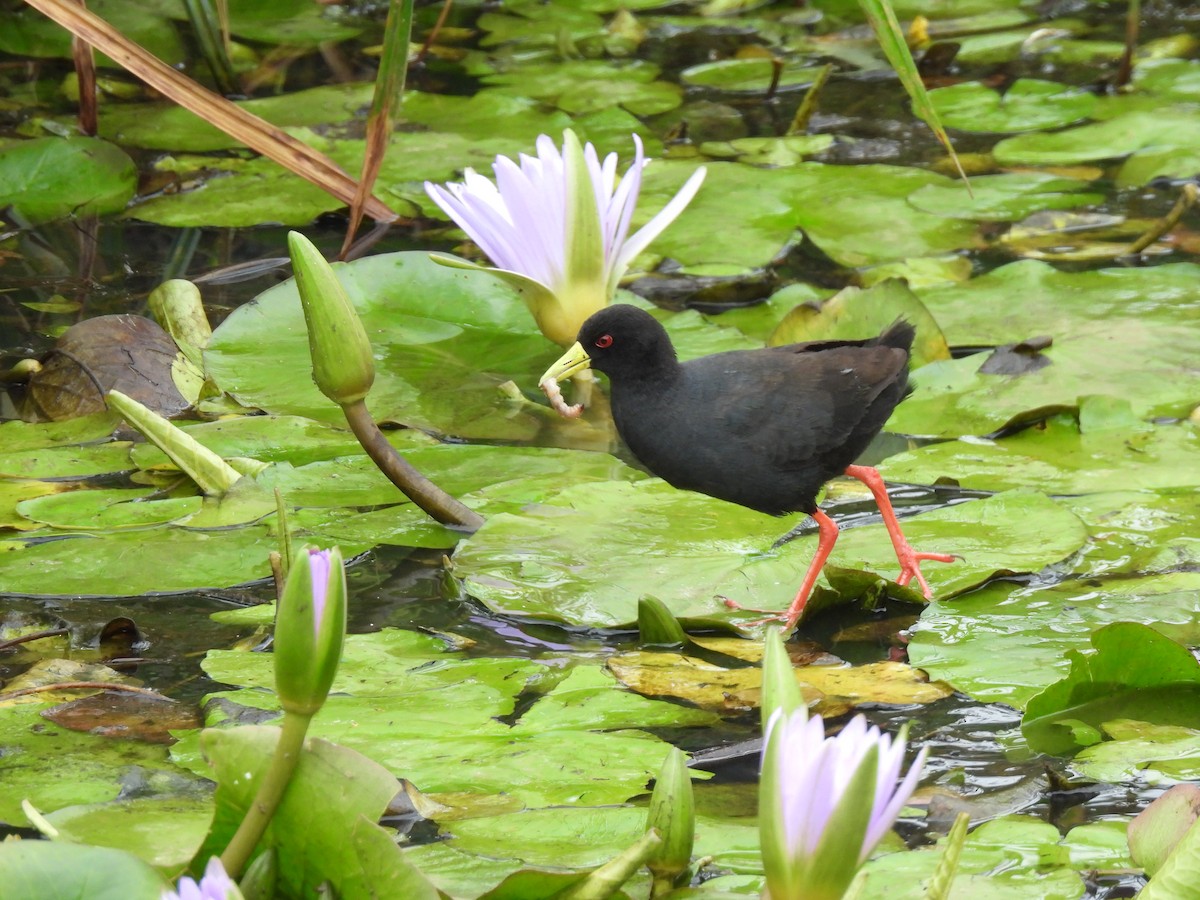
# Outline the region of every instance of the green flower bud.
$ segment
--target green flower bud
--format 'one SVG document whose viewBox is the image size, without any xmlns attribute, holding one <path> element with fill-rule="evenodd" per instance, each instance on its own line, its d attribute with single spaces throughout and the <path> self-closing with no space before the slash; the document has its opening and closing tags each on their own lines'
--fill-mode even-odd
<svg viewBox="0 0 1200 900">
<path fill-rule="evenodd" d="M 672 747 L 660 771 L 651 797 L 646 829 L 657 829 L 663 842 L 654 852 L 646 864 L 654 877 L 656 895 L 673 884 L 689 867 L 692 855 L 695 829 L 695 818 L 693 790 L 686 763 L 686 755 L 677 748 Z"/>
<path fill-rule="evenodd" d="M 290 232 L 288 239 L 295 277 L 304 312 L 313 364 L 313 380 L 325 396 L 342 406 L 358 402 L 365 398 L 371 387 L 375 376 L 374 360 L 369 340 L 359 317 L 331 266 L 307 238 L 296 232 Z"/>
<path fill-rule="evenodd" d="M 330 689 L 340 658 L 346 625 L 346 585 L 342 558 L 339 549 L 328 550 L 308 549 L 291 568 L 277 609 L 274 648 L 276 690 L 285 711 L 310 716 L 320 709 Z"/>
</svg>

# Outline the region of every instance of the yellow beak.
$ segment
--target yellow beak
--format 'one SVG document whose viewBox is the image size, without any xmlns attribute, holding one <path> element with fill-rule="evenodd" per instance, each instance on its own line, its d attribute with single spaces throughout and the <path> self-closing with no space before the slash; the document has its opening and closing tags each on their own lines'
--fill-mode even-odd
<svg viewBox="0 0 1200 900">
<path fill-rule="evenodd" d="M 591 359 L 580 343 L 576 342 L 544 373 L 539 382 L 539 386 L 551 380 L 560 382 L 580 372 L 590 368 Z"/>
</svg>

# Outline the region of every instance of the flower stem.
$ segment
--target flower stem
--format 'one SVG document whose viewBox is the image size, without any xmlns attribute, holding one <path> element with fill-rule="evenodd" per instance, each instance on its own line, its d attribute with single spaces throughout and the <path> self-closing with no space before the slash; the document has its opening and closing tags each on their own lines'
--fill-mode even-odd
<svg viewBox="0 0 1200 900">
<path fill-rule="evenodd" d="M 279 804 L 299 760 L 307 730 L 312 717 L 303 713 L 285 712 L 281 732 L 272 759 L 255 796 L 235 834 L 221 856 L 221 861 L 230 877 L 236 879 L 241 875 Z"/>
<path fill-rule="evenodd" d="M 483 518 L 437 486 L 406 461 L 386 439 L 370 415 L 364 400 L 342 405 L 343 412 L 354 434 L 367 453 L 385 475 L 420 508 L 439 523 L 473 532 L 483 524 Z"/>
</svg>

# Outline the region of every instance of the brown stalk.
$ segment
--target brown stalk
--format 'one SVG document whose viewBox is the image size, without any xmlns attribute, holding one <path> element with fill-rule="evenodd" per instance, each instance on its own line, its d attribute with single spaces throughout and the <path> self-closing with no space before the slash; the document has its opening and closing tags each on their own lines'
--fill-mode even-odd
<svg viewBox="0 0 1200 900">
<path fill-rule="evenodd" d="M 79 103 L 78 120 L 81 133 L 88 136 L 93 136 L 97 133 L 98 121 L 97 109 L 96 76 L 94 54 L 90 45 L 77 36 L 73 36 L 71 43 L 72 56 L 77 76 L 79 95 Z M 75 0 L 81 8 L 86 6 L 85 0 Z"/>
<path fill-rule="evenodd" d="M 347 205 L 353 202 L 357 183 L 330 159 L 279 129 L 197 84 L 119 33 L 108 23 L 69 0 L 24 0 L 30 5 L 77 37 L 98 49 L 165 96 L 264 156 L 317 185 Z M 373 197 L 365 205 L 365 212 L 377 220 L 394 221 L 400 218 L 381 201 Z"/>
<path fill-rule="evenodd" d="M 342 410 L 352 431 L 366 452 L 384 474 L 421 509 L 441 524 L 473 532 L 485 522 L 482 517 L 440 488 L 404 459 L 386 439 L 372 418 L 364 401 L 360 400 L 353 403 L 342 404 Z"/>
<path fill-rule="evenodd" d="M 376 80 L 373 101 L 366 128 L 366 145 L 357 189 L 350 211 L 350 221 L 338 258 L 345 260 L 362 220 L 364 203 L 371 193 L 389 146 L 392 134 L 395 109 L 399 106 L 405 86 L 413 15 L 413 0 L 391 0 L 384 30 L 383 54 Z"/>
</svg>

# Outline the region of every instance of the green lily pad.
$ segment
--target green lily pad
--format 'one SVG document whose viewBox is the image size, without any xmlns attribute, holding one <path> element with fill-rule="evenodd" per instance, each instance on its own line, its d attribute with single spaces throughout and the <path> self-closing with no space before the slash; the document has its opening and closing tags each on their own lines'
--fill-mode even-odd
<svg viewBox="0 0 1200 900">
<path fill-rule="evenodd" d="M 128 214 L 143 221 L 175 227 L 196 227 L 218 225 L 226 227 L 246 227 L 272 222 L 300 227 L 308 224 L 321 213 L 346 205 L 316 185 L 283 169 L 277 163 L 265 158 L 241 159 L 232 158 L 222 159 L 217 169 L 207 157 L 181 156 L 158 161 L 157 168 L 161 171 L 177 172 L 192 182 L 187 190 L 155 197 L 132 208 Z"/>
<path fill-rule="evenodd" d="M 1097 743 L 1080 751 L 1071 764 L 1071 769 L 1083 778 L 1112 783 L 1129 782 L 1157 785 L 1194 781 L 1200 777 L 1200 730 L 1180 725 L 1154 725 L 1138 720 L 1118 719 L 1104 722 L 1105 735 L 1113 739 Z"/>
<path fill-rule="evenodd" d="M 583 114 L 618 105 L 636 115 L 654 115 L 674 109 L 682 102 L 682 92 L 677 85 L 657 80 L 658 67 L 640 60 L 615 63 L 611 60 L 561 60 L 537 65 L 522 64 L 510 71 L 492 72 L 483 76 L 484 83 L 492 86 L 494 91 L 504 91 L 521 97 L 541 99 L 554 104 L 568 113 Z M 597 92 L 593 86 L 602 79 L 605 91 Z"/>
<path fill-rule="evenodd" d="M 1112 719 L 1134 718 L 1154 725 L 1187 726 L 1200 718 L 1200 665 L 1186 648 L 1146 626 L 1132 622 L 1120 622 L 1103 627 L 1090 636 L 1095 653 L 1067 652 L 1072 667 L 1068 677 L 1052 684 L 1029 701 L 1022 722 L 1022 733 L 1034 751 L 1069 756 L 1078 750 L 1100 742 L 1102 725 Z"/>
<path fill-rule="evenodd" d="M 0 444 L 7 453 L 23 450 L 30 450 L 54 447 L 64 444 L 83 444 L 107 440 L 120 421 L 120 417 L 106 410 L 100 413 L 59 421 L 31 423 L 15 420 L 0 423 Z"/>
<path fill-rule="evenodd" d="M 864 290 L 852 287 L 846 288 L 816 308 L 809 301 L 798 305 L 787 314 L 767 339 L 769 347 L 814 340 L 833 340 L 860 339 L 882 333 L 900 318 L 913 325 L 917 331 L 909 367 L 916 368 L 939 359 L 948 359 L 950 354 L 946 341 L 937 323 L 923 304 L 903 282 L 889 279 Z"/>
<path fill-rule="evenodd" d="M 1200 389 L 1200 375 L 1192 365 L 1192 354 L 1178 339 L 1179 327 L 1163 321 L 1163 317 L 1128 318 L 1119 323 L 1109 319 L 1077 324 L 1055 336 L 1053 345 L 1037 354 L 1040 365 L 1018 374 L 989 373 L 988 367 L 993 354 L 982 353 L 923 366 L 916 374 L 916 391 L 896 408 L 888 427 L 900 432 L 937 437 L 957 437 L 961 434 L 990 434 L 1013 422 L 1035 421 L 1077 407 L 1081 397 L 1099 394 L 1130 397 L 1134 415 L 1143 420 L 1156 416 L 1186 417 L 1193 410 L 1195 393 Z M 953 343 L 953 331 L 946 334 Z"/>
<path fill-rule="evenodd" d="M 775 66 L 772 59 L 765 57 L 753 58 L 729 59 L 692 66 L 682 71 L 679 76 L 684 84 L 728 91 L 765 93 L 775 80 Z M 777 89 L 800 88 L 811 85 L 823 69 L 819 66 L 791 66 L 784 66 L 776 84 Z"/>
<path fill-rule="evenodd" d="M 1082 493 L 1109 490 L 1115 483 L 1132 490 L 1200 486 L 1200 475 L 1194 464 L 1200 443 L 1195 427 L 1185 422 L 1172 425 L 1149 426 L 1138 422 L 1136 427 L 1081 434 L 1076 416 L 1060 415 L 1013 435 L 994 440 L 971 438 L 928 445 L 887 458 L 879 467 L 888 479 L 918 483 L 949 479 L 970 490 L 1006 490 L 1034 484 L 1052 493 Z M 1091 398 L 1081 398 L 1081 408 L 1086 408 Z"/>
<path fill-rule="evenodd" d="M 30 595 L 127 596 L 188 591 L 231 586 L 269 577 L 268 553 L 278 548 L 276 539 L 265 526 L 223 530 L 204 531 L 173 527 L 138 531 L 123 531 L 102 535 L 85 534 L 61 536 L 59 540 L 10 545 L 0 575 L 0 592 Z M 341 548 L 348 558 L 368 548 L 361 545 L 346 545 Z M 137 560 L 137 565 L 115 565 L 113 560 Z"/>
<path fill-rule="evenodd" d="M 137 182 L 137 170 L 129 155 L 113 144 L 96 138 L 78 137 L 67 139 L 55 137 L 41 137 L 0 147 L 0 207 L 11 206 L 19 215 L 35 224 L 75 215 L 115 213 L 122 210 L 133 197 Z"/>
<path fill-rule="evenodd" d="M 185 521 L 201 509 L 204 500 L 199 496 L 152 500 L 146 499 L 153 491 L 149 489 L 109 489 L 105 490 L 81 490 L 41 497 L 21 502 L 17 506 L 17 512 L 31 521 L 58 529 L 106 532 L 110 530 L 129 528 L 143 528 L 175 522 Z"/>
<path fill-rule="evenodd" d="M 685 212 L 654 244 L 655 251 L 689 266 L 718 263 L 754 269 L 766 264 L 801 230 L 826 254 L 844 266 L 861 266 L 973 247 L 977 239 L 974 225 L 921 212 L 907 203 L 907 196 L 928 184 L 949 184 L 951 180 L 930 172 L 883 165 L 845 166 L 804 163 L 782 169 L 757 169 L 738 163 L 710 163 L 704 186 Z M 666 202 L 695 168 L 692 164 L 664 160 L 646 168 L 643 196 Z M 876 223 L 885 221 L 893 225 L 882 237 Z M 714 221 L 724 223 L 721 229 L 711 228 Z"/>
<path fill-rule="evenodd" d="M 930 98 L 945 127 L 972 132 L 1016 132 L 1037 131 L 1064 127 L 1088 118 L 1096 104 L 1096 94 L 1054 82 L 1031 79 L 1017 79 L 1002 93 L 977 82 L 965 82 L 929 91 Z M 972 178 L 972 187 L 978 192 L 978 178 Z"/>
<path fill-rule="evenodd" d="M 0 844 L 0 877 L 5 885 L 5 895 L 8 900 L 69 900 L 86 897 L 90 900 L 160 900 L 166 888 L 163 880 L 154 869 L 128 852 L 67 842 L 17 840 Z"/>
<path fill-rule="evenodd" d="M 803 575 L 816 543 L 812 534 L 772 550 L 786 528 L 780 520 L 648 479 L 642 482 L 582 485 L 568 488 L 521 516 L 496 515 L 455 551 L 453 570 L 471 594 L 495 610 L 590 626 L 624 626 L 636 621 L 637 598 L 648 594 L 661 598 L 674 615 L 730 622 L 753 617 L 726 609 L 718 598 L 726 597 L 747 606 L 784 609 Z M 1033 494 L 1010 494 L 973 504 L 949 507 L 906 522 L 913 545 L 964 555 L 966 562 L 926 569 L 932 590 L 943 596 L 976 587 L 1000 572 L 1038 570 L 1080 548 L 1085 536 L 1080 522 L 1049 499 Z M 846 530 L 831 559 L 834 565 L 891 573 L 897 565 L 885 530 L 880 526 Z M 1023 523 L 1025 515 L 1042 524 L 1036 530 Z"/>
<path fill-rule="evenodd" d="M 59 832 L 62 839 L 79 844 L 128 850 L 147 863 L 163 871 L 174 872 L 185 869 L 204 839 L 213 815 L 213 804 L 210 787 L 198 782 L 188 794 L 170 796 L 138 797 L 105 803 L 69 806 L 50 813 L 45 817 Z"/>
<path fill-rule="evenodd" d="M 1003 165 L 1064 165 L 1125 157 L 1144 150 L 1158 152 L 1171 147 L 1193 147 L 1200 139 L 1200 113 L 1183 105 L 1154 111 L 1133 111 L 1107 120 L 1047 134 L 1035 133 L 1016 136 L 999 142 L 993 150 L 997 162 Z"/>
<path fill-rule="evenodd" d="M 953 882 L 953 895 L 982 900 L 1066 900 L 1080 896 L 1084 889 L 1083 881 L 1068 857 L 1071 837 L 1063 838 L 1053 825 L 1025 816 L 1008 816 L 982 824 L 968 835 Z M 924 896 L 925 887 L 944 850 L 944 839 L 938 846 L 907 853 L 894 853 L 869 861 L 864 868 L 865 880 L 863 896 L 873 898 L 902 898 L 916 900 Z"/>
<path fill-rule="evenodd" d="M 1134 614 L 1143 622 L 1180 629 L 1200 615 L 1196 598 L 1200 585 L 1200 574 L 1191 571 L 1133 577 L 1116 575 L 1101 579 L 1070 580 L 1054 585 L 996 583 L 972 594 L 949 602 L 935 601 L 925 611 L 908 647 L 911 663 L 983 702 L 1001 702 L 1020 709 L 1037 693 L 1068 673 L 1067 651 L 1087 649 L 1090 632 L 1104 625 L 1129 619 Z"/>
<path fill-rule="evenodd" d="M 137 790 L 143 797 L 181 795 L 206 793 L 203 782 L 169 763 L 164 745 L 121 740 L 65 729 L 47 721 L 39 713 L 58 702 L 20 702 L 0 707 L 0 776 L 7 787 L 0 797 L 0 821 L 25 826 L 29 824 L 20 803 L 27 799 L 41 813 L 115 801 L 126 790 Z"/>
<path fill-rule="evenodd" d="M 129 456 L 132 444 L 127 441 L 114 441 L 105 443 L 57 446 L 0 453 L 0 478 L 18 479 L 45 478 L 65 479 L 124 472 L 134 468 Z"/>
<path fill-rule="evenodd" d="M 489 658 L 459 659 L 434 649 L 442 644 L 427 636 L 389 630 L 375 634 L 349 636 L 331 696 L 315 719 L 311 733 L 358 750 L 428 792 L 459 792 L 471 795 L 502 794 L 529 806 L 620 803 L 641 791 L 660 765 L 669 745 L 636 729 L 645 719 L 675 726 L 710 722 L 707 714 L 626 693 L 615 681 L 584 675 L 541 697 L 551 705 L 547 713 L 537 712 L 538 701 L 512 726 L 500 721 L 513 713 L 517 698 L 537 682 L 551 683 L 563 674 L 530 660 Z M 210 652 L 204 666 L 215 679 L 247 687 L 214 695 L 224 702 L 209 707 L 214 722 L 238 707 L 278 710 L 278 700 L 262 688 L 274 682 L 270 655 L 258 653 Z M 185 740 L 172 749 L 177 762 L 188 767 L 201 766 L 194 741 Z M 566 707 L 574 707 L 565 721 L 558 718 Z M 396 716 L 396 703 L 403 705 L 404 715 Z"/>
<path fill-rule="evenodd" d="M 927 185 L 911 194 L 908 201 L 918 209 L 938 215 L 977 221 L 1015 221 L 1043 209 L 1070 209 L 1098 204 L 1103 200 L 1103 194 L 1086 192 L 1088 182 L 1039 173 L 1014 173 L 971 178 L 972 198 L 962 185 Z"/>
</svg>

